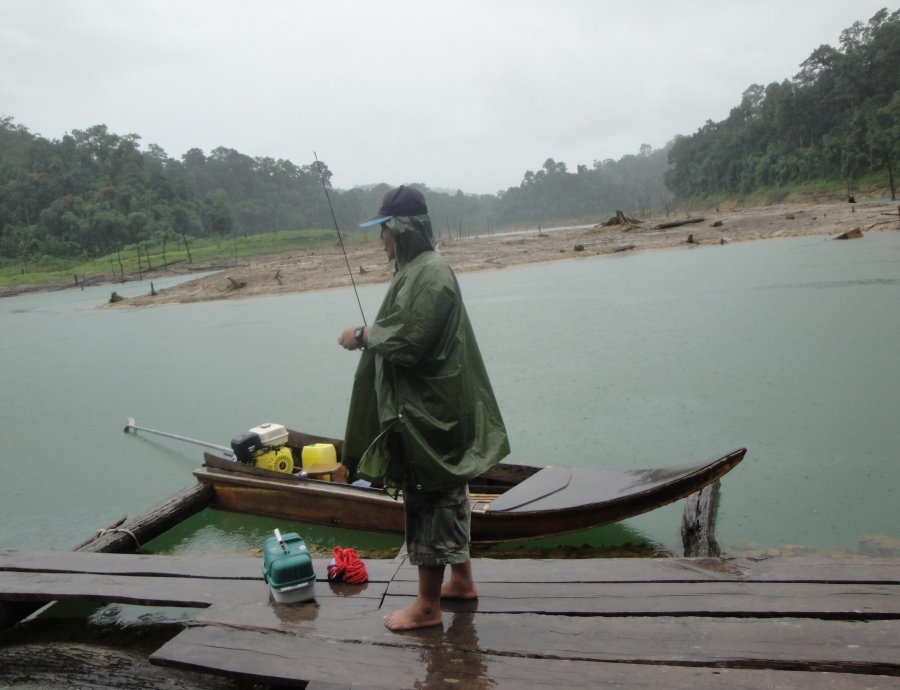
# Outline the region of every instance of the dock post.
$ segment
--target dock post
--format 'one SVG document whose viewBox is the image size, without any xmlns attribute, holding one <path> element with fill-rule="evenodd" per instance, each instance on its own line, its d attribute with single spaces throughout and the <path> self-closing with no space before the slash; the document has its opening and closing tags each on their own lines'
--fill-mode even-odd
<svg viewBox="0 0 900 690">
<path fill-rule="evenodd" d="M 716 508 L 719 495 L 720 481 L 716 480 L 699 491 L 685 498 L 685 505 L 681 528 L 682 539 L 685 557 L 711 557 L 716 558 L 722 555 L 714 534 Z"/>
</svg>

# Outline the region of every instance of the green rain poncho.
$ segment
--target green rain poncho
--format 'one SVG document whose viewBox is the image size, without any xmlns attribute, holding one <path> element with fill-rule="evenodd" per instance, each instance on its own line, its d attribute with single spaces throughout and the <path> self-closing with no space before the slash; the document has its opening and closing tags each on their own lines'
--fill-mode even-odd
<svg viewBox="0 0 900 690">
<path fill-rule="evenodd" d="M 397 270 L 368 335 L 368 341 L 355 375 L 345 436 L 344 461 L 352 467 L 358 459 L 357 474 L 364 479 L 382 482 L 390 493 L 404 484 L 404 469 L 400 458 L 390 453 L 389 437 L 396 432 L 402 439 L 406 462 L 405 475 L 409 481 L 427 491 L 457 486 L 501 461 L 510 452 L 506 430 L 453 272 L 434 247 L 430 216 L 394 217 L 386 223 L 394 235 Z"/>
</svg>

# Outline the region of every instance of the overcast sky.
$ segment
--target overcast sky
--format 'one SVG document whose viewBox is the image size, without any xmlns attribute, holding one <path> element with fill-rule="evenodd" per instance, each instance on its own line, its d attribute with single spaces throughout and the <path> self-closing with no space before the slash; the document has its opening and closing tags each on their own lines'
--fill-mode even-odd
<svg viewBox="0 0 900 690">
<path fill-rule="evenodd" d="M 519 184 L 526 170 L 538 170 L 548 157 L 575 166 L 637 153 L 643 143 L 659 149 L 678 134 L 692 134 L 708 120 L 723 120 L 748 86 L 791 78 L 813 50 L 823 43 L 838 47 L 841 30 L 887 6 L 883 0 L 621 0 L 397 1 L 81 0 L 0 0 L 0 113 L 48 139 L 103 123 L 115 134 L 140 134 L 143 147 L 155 142 L 175 159 L 194 146 L 208 153 L 220 145 L 254 156 L 311 163 L 314 151 L 332 169 L 338 189 L 377 182 L 421 182 L 433 187 L 489 194 Z"/>
</svg>

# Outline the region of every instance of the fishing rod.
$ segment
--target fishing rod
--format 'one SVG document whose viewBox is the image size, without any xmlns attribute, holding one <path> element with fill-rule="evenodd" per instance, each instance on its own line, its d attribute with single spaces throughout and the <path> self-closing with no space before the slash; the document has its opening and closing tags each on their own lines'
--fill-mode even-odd
<svg viewBox="0 0 900 690">
<path fill-rule="evenodd" d="M 314 156 L 319 174 L 322 182 L 326 197 L 333 220 L 334 224 L 345 259 L 353 287 L 363 320 L 363 325 L 367 326 L 366 318 L 364 314 L 360 299 L 344 245 L 330 198 L 327 185 L 316 153 L 314 150 Z"/>
</svg>

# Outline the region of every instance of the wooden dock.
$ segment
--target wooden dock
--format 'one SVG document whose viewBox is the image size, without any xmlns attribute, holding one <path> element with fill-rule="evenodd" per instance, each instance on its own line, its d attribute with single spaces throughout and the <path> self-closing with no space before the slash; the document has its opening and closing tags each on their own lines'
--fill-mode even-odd
<svg viewBox="0 0 900 690">
<path fill-rule="evenodd" d="M 480 595 L 476 602 L 445 601 L 443 626 L 396 634 L 384 629 L 381 616 L 408 603 L 416 591 L 417 571 L 404 561 L 365 561 L 371 581 L 364 585 L 328 584 L 324 559 L 316 561 L 316 601 L 290 605 L 272 603 L 261 575 L 262 558 L 201 558 L 70 552 L 0 552 L 0 602 L 74 600 L 201 608 L 192 623 L 149 657 L 152 664 L 233 678 L 245 682 L 315 688 L 379 688 L 448 687 L 471 688 L 578 687 L 664 688 L 833 688 L 842 690 L 900 688 L 900 559 L 815 559 L 811 558 L 731 559 L 476 560 L 473 564 Z"/>
</svg>

